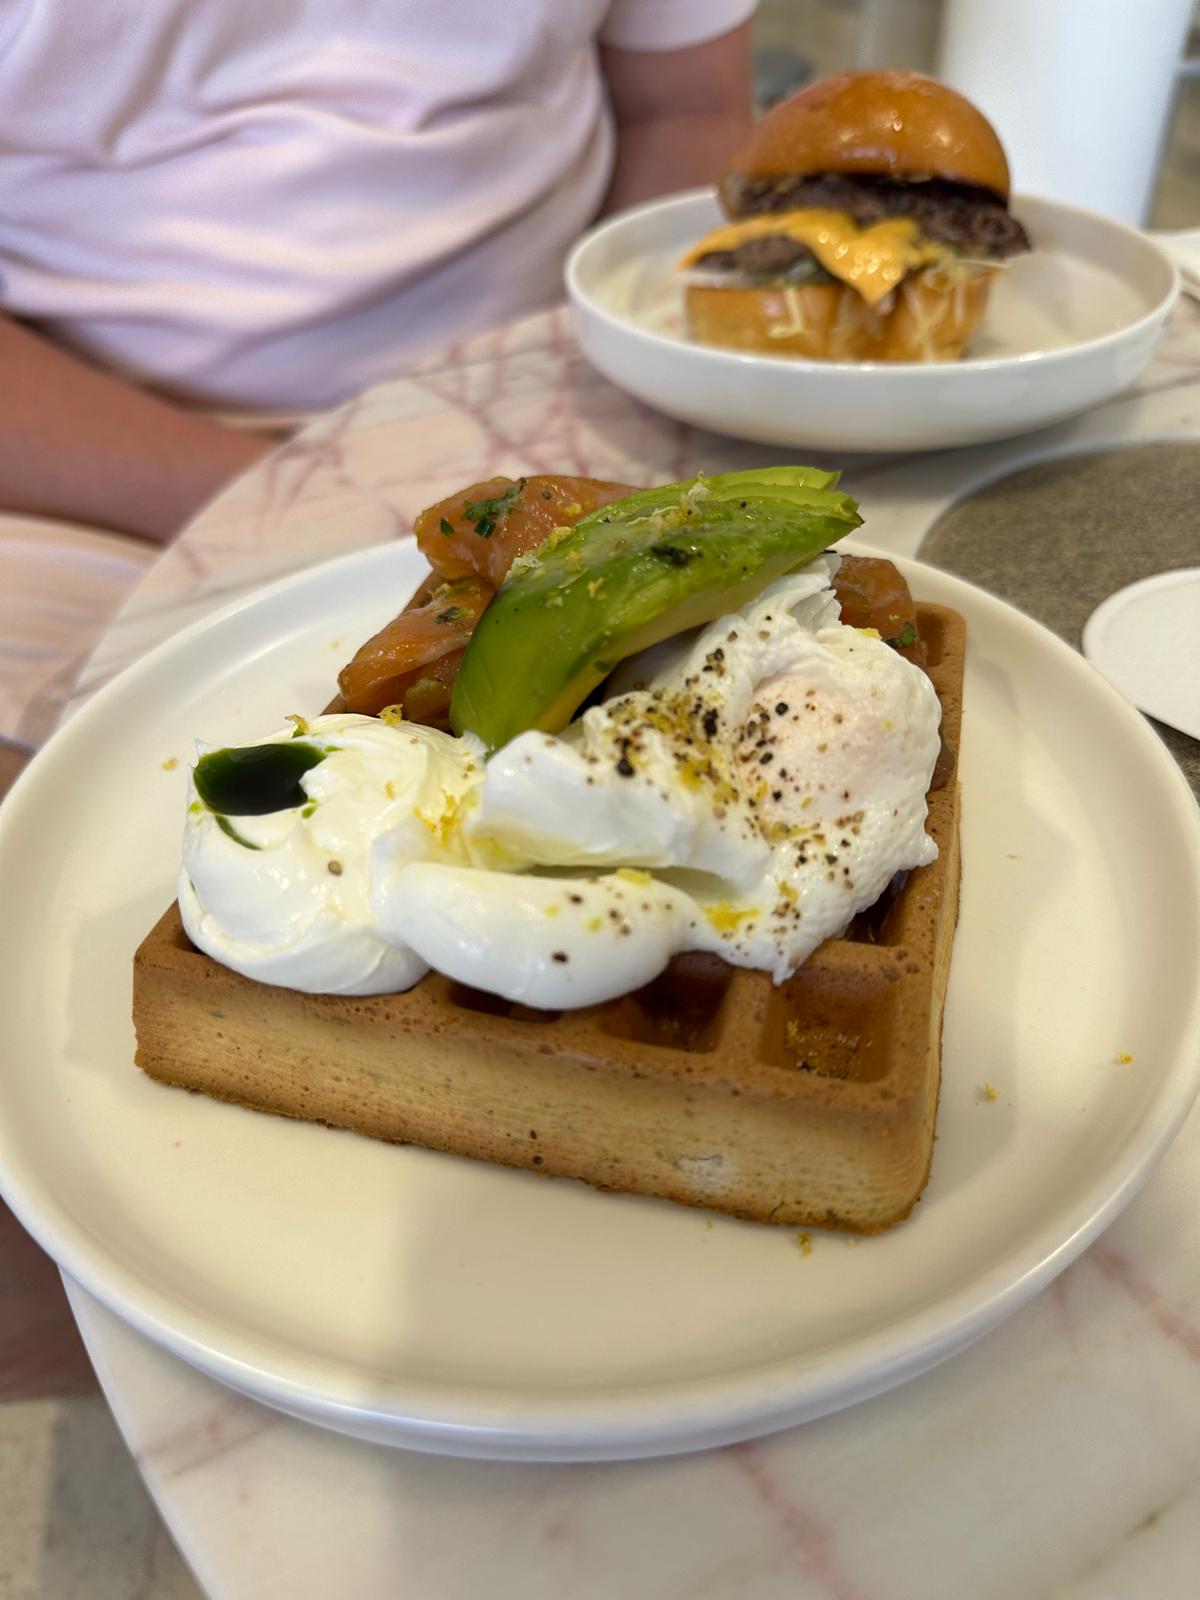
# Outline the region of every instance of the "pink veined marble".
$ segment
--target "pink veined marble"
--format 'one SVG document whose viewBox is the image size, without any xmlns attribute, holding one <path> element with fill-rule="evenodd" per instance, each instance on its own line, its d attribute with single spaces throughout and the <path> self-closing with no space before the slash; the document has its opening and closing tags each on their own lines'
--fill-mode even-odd
<svg viewBox="0 0 1200 1600">
<path fill-rule="evenodd" d="M 753 1444 L 676 1459 L 598 1466 L 503 1465 L 407 1455 L 320 1431 L 234 1396 L 145 1341 L 72 1285 L 73 1303 L 113 1409 L 168 1522 L 208 1592 L 222 1600 L 477 1596 L 531 1600 L 719 1600 L 912 1600 L 915 1596 L 1088 1600 L 1169 1600 L 1197 1593 L 1200 1548 L 1200 1122 L 1194 1114 L 1138 1199 L 1075 1266 L 987 1338 L 919 1379 L 850 1410 Z M 781 459 L 781 454 L 701 434 L 648 411 L 597 377 L 577 354 L 561 309 L 472 341 L 321 420 L 216 501 L 165 554 L 106 637 L 81 685 L 81 695 L 186 621 L 273 575 L 407 533 L 417 510 L 464 483 L 498 473 L 561 471 L 646 482 Z M 838 463 L 866 502 L 871 542 L 910 555 L 940 510 L 999 472 L 1060 453 L 1195 434 L 1200 410 L 1200 307 L 1183 300 L 1138 388 L 1041 435 L 921 458 L 846 458 Z"/>
</svg>

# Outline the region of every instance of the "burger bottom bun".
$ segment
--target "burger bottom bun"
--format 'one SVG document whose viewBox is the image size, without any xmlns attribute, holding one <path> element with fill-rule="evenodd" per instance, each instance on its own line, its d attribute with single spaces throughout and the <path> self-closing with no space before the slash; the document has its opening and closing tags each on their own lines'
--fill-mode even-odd
<svg viewBox="0 0 1200 1600">
<path fill-rule="evenodd" d="M 961 359 L 966 342 L 982 320 L 994 272 L 952 273 L 936 267 L 912 274 L 874 310 L 855 290 L 839 283 L 743 288 L 688 285 L 684 304 L 691 338 L 699 342 L 748 352 L 834 361 L 868 361 L 943 362 Z"/>
</svg>

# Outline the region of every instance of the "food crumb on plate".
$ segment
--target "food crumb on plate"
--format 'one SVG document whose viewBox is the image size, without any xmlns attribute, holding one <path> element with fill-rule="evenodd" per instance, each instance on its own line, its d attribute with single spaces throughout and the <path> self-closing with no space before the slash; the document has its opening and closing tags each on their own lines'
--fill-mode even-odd
<svg viewBox="0 0 1200 1600">
<path fill-rule="evenodd" d="M 1124 1051 L 1119 1051 L 1114 1054 L 1113 1063 L 1120 1065 L 1129 1065 L 1134 1059 L 1132 1054 Z"/>
<path fill-rule="evenodd" d="M 161 769 L 168 772 L 175 770 L 178 766 L 178 758 L 173 756 L 168 758 L 161 763 Z"/>
<path fill-rule="evenodd" d="M 801 1231 L 795 1235 L 797 1245 L 803 1255 L 806 1256 L 810 1255 L 812 1251 L 812 1242 L 809 1233 Z"/>
</svg>

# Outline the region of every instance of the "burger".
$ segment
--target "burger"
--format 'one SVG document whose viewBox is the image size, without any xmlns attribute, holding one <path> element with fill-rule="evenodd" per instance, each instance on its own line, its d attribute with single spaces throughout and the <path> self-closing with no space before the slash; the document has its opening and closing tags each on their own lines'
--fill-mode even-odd
<svg viewBox="0 0 1200 1600">
<path fill-rule="evenodd" d="M 981 318 L 998 264 L 1031 247 L 1024 229 L 1008 209 L 1010 183 L 1007 159 L 994 129 L 976 106 L 946 86 L 918 73 L 893 70 L 843 73 L 818 81 L 774 107 L 761 120 L 718 181 L 718 199 L 728 220 L 684 256 L 686 314 L 691 336 L 700 342 L 748 351 L 828 360 L 945 361 L 958 359 Z"/>
</svg>

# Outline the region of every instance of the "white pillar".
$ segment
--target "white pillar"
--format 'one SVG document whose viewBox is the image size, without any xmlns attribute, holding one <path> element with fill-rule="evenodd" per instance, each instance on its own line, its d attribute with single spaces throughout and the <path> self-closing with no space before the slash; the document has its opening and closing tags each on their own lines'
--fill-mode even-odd
<svg viewBox="0 0 1200 1600">
<path fill-rule="evenodd" d="M 995 125 L 1009 156 L 1014 189 L 1076 203 L 1137 225 L 1145 224 L 1151 204 L 1193 0 L 946 0 L 941 34 L 938 75 L 977 104 Z"/>
</svg>

